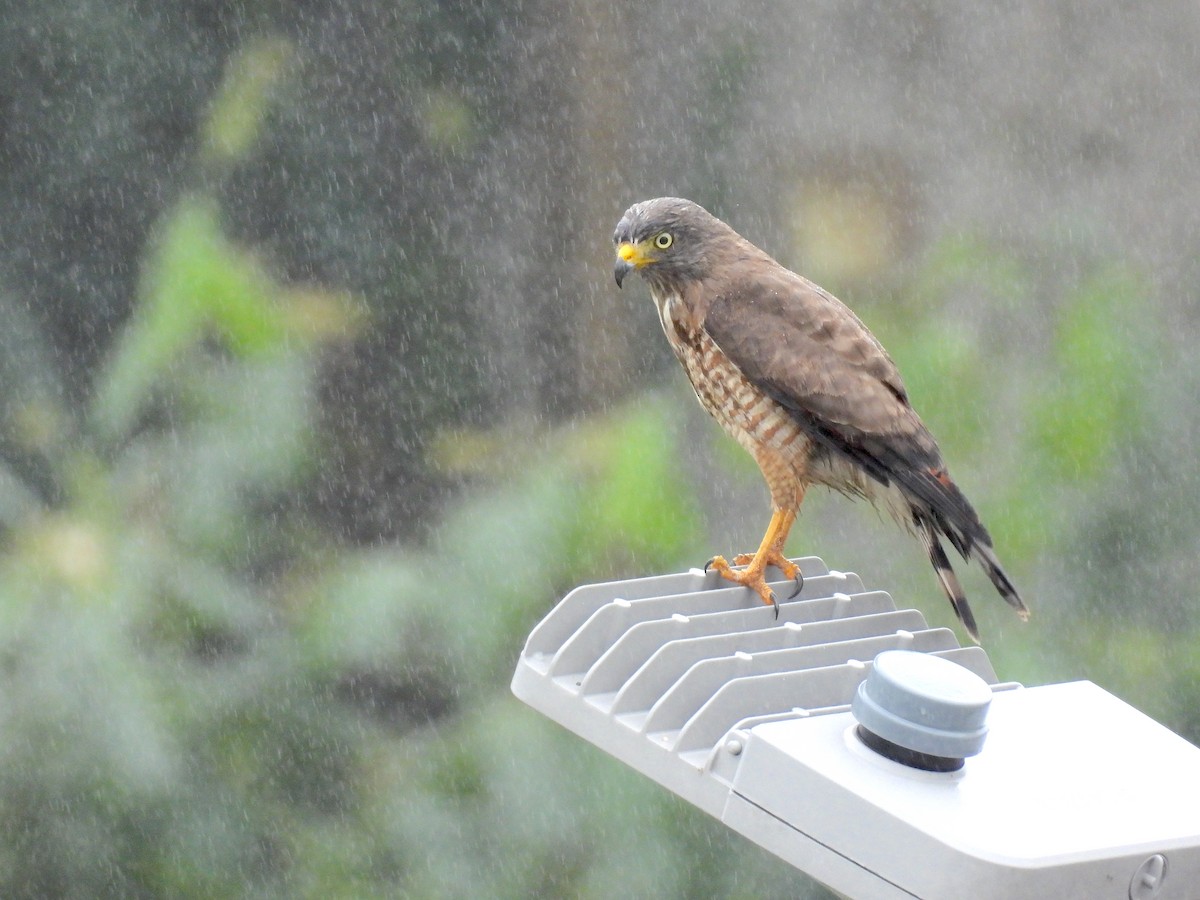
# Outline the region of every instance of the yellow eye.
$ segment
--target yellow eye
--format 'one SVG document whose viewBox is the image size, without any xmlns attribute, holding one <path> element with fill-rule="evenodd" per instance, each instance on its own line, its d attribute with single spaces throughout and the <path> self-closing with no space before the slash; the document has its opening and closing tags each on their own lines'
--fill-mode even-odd
<svg viewBox="0 0 1200 900">
<path fill-rule="evenodd" d="M 670 233 L 664 232 L 657 235 L 654 239 L 654 244 L 658 249 L 665 250 L 672 246 L 673 241 L 673 237 Z"/>
</svg>

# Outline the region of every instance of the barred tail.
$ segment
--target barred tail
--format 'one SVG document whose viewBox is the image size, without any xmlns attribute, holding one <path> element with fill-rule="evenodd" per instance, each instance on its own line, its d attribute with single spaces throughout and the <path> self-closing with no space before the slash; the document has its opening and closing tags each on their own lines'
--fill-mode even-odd
<svg viewBox="0 0 1200 900">
<path fill-rule="evenodd" d="M 919 534 L 925 543 L 930 561 L 955 613 L 975 643 L 980 644 L 978 629 L 964 592 L 941 545 L 937 532 L 927 518 L 914 510 L 913 520 Z M 1003 579 L 1003 574 L 997 566 L 996 570 Z"/>
<path fill-rule="evenodd" d="M 1028 609 L 1019 596 L 1017 591 L 1003 570 L 991 546 L 981 542 L 976 542 L 971 549 L 971 556 L 978 561 L 999 593 L 1007 603 L 1015 609 L 1022 620 L 1028 620 L 1030 614 Z"/>
</svg>

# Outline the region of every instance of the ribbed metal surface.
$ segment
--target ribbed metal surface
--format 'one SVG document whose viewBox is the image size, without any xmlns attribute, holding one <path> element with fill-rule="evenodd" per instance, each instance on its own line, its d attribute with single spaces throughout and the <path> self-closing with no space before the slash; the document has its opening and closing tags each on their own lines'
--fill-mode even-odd
<svg viewBox="0 0 1200 900">
<path fill-rule="evenodd" d="M 655 778 L 658 766 L 639 763 L 640 744 L 671 754 L 693 770 L 701 769 L 728 731 L 766 721 L 846 710 L 873 657 L 887 649 L 907 649 L 949 657 L 995 685 L 997 678 L 984 652 L 978 647 L 962 648 L 950 629 L 929 627 L 919 610 L 898 610 L 888 592 L 866 590 L 858 575 L 830 570 L 817 556 L 796 559 L 806 579 L 800 596 L 781 602 L 779 619 L 749 591 L 699 571 L 582 586 L 569 593 L 531 633 L 514 677 L 513 690 L 521 699 Z M 780 580 L 773 585 L 779 598 L 787 597 L 793 583 Z"/>
<path fill-rule="evenodd" d="M 796 559 L 806 577 L 802 596 L 782 603 L 778 620 L 754 593 L 698 571 L 580 587 L 563 599 L 533 631 L 517 666 L 511 687 L 523 701 L 844 896 L 889 900 L 1036 897 L 1082 900 L 1127 900 L 1136 890 L 1166 900 L 1192 900 L 1200 877 L 1196 748 L 1088 681 L 1028 688 L 998 681 L 982 648 L 961 648 L 951 630 L 928 627 L 920 611 L 897 608 L 887 592 L 866 590 L 858 576 L 829 570 L 818 558 Z M 991 687 L 985 745 L 954 772 L 919 771 L 880 756 L 858 739 L 851 701 L 881 652 L 896 649 L 944 657 L 976 673 Z M 907 658 L 906 667 L 929 671 L 943 668 Z M 792 583 L 779 580 L 775 595 L 785 597 Z"/>
</svg>

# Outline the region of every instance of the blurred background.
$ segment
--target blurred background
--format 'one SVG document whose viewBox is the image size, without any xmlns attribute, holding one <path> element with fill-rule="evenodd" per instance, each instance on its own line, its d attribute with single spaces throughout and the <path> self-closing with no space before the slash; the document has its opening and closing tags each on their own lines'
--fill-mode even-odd
<svg viewBox="0 0 1200 900">
<path fill-rule="evenodd" d="M 668 193 L 690 197 L 854 307 L 886 345 L 1035 616 L 1022 626 L 974 569 L 962 570 L 997 672 L 1027 685 L 1088 677 L 1194 741 L 1200 740 L 1200 484 L 1193 449 L 1199 440 L 1200 10 L 1192 0 L 986 5 L 846 2 L 282 0 L 2 0 L 0 15 L 0 895 L 7 897 L 608 897 L 828 897 L 820 887 L 513 700 L 507 685 L 527 631 L 574 584 L 672 571 L 758 545 L 769 507 L 756 467 L 700 410 L 664 343 L 644 284 L 612 285 L 610 233 L 630 202 Z M 949 626 L 953 619 L 918 544 L 867 508 L 813 492 L 788 550 L 818 555 Z"/>
</svg>

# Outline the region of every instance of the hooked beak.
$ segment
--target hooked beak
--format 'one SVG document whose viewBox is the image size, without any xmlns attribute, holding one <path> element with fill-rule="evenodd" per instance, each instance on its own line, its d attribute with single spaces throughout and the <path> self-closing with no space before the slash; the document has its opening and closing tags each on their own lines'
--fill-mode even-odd
<svg viewBox="0 0 1200 900">
<path fill-rule="evenodd" d="M 625 276 L 645 262 L 644 258 L 637 246 L 629 242 L 622 242 L 618 247 L 616 253 L 617 257 L 614 264 L 614 276 L 617 286 L 621 289 Z"/>
<path fill-rule="evenodd" d="M 619 289 L 623 286 L 623 280 L 634 268 L 634 264 L 618 258 L 615 262 L 614 267 L 614 275 L 616 283 Z"/>
</svg>

